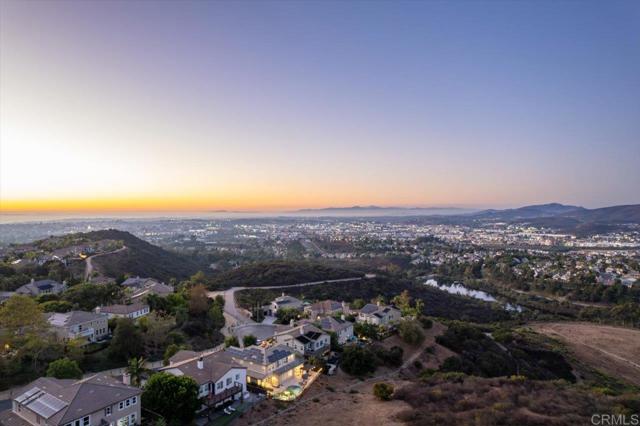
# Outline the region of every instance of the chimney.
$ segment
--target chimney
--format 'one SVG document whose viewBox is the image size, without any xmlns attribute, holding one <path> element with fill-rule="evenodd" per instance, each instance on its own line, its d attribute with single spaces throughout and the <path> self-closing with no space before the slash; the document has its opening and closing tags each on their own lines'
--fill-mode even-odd
<svg viewBox="0 0 640 426">
<path fill-rule="evenodd" d="M 281 297 L 285 297 L 285 292 L 282 292 Z"/>
<path fill-rule="evenodd" d="M 294 325 L 294 319 L 292 319 L 294 318 L 290 319 L 290 326 L 293 327 Z"/>
<path fill-rule="evenodd" d="M 381 303 L 379 299 L 376 304 L 377 304 L 378 307 L 382 306 L 381 305 Z"/>
<path fill-rule="evenodd" d="M 343 313 L 340 318 L 341 318 L 342 321 L 346 321 L 346 317 Z"/>
<path fill-rule="evenodd" d="M 32 277 L 30 282 L 33 284 L 35 281 L 34 277 L 33 279 Z"/>
<path fill-rule="evenodd" d="M 100 314 L 101 312 L 101 307 L 99 306 L 95 308 L 95 312 L 96 314 Z"/>
<path fill-rule="evenodd" d="M 127 385 L 131 385 L 131 377 L 129 373 L 128 372 L 124 372 L 122 378 L 123 384 Z"/>
<path fill-rule="evenodd" d="M 203 358 L 201 357 L 200 357 L 197 362 L 197 368 L 201 370 L 204 368 Z"/>
</svg>

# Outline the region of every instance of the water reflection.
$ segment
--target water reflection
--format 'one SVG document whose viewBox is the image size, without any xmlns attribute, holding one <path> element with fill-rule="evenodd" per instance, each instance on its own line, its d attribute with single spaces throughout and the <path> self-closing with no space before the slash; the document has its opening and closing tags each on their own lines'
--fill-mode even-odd
<svg viewBox="0 0 640 426">
<path fill-rule="evenodd" d="M 480 290 L 470 289 L 459 283 L 455 283 L 446 285 L 440 285 L 435 279 L 429 279 L 423 284 L 434 287 L 452 294 L 467 296 L 488 302 L 502 303 L 488 293 Z M 509 303 L 504 303 L 504 308 L 509 311 L 522 312 L 523 307 Z"/>
</svg>

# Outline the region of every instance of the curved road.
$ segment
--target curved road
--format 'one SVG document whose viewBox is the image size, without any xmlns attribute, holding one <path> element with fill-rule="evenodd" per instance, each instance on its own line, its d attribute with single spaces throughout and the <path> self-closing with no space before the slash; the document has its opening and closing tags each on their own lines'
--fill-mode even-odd
<svg viewBox="0 0 640 426">
<path fill-rule="evenodd" d="M 318 285 L 328 283 L 359 281 L 364 279 L 364 277 L 356 277 L 352 278 L 348 278 L 310 282 L 300 283 L 291 285 L 279 286 L 251 287 L 233 287 L 229 289 L 221 291 L 213 291 L 208 293 L 209 298 L 213 298 L 221 294 L 225 298 L 224 314 L 227 321 L 227 326 L 250 324 L 254 324 L 257 323 L 241 312 L 236 303 L 235 298 L 235 292 L 240 290 L 251 289 L 273 289 L 301 287 Z M 226 326 L 223 330 L 227 330 Z"/>
<path fill-rule="evenodd" d="M 93 271 L 92 258 L 108 255 L 117 253 L 126 249 L 128 247 L 124 246 L 120 248 L 109 252 L 103 253 L 98 254 L 87 257 L 85 261 L 86 263 L 84 275 L 84 281 L 87 282 L 90 277 Z"/>
</svg>

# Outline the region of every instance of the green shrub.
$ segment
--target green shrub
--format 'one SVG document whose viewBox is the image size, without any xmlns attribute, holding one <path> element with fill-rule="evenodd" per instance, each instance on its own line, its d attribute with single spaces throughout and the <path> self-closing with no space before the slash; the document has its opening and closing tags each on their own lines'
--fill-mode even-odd
<svg viewBox="0 0 640 426">
<path fill-rule="evenodd" d="M 383 401 L 390 401 L 394 390 L 394 388 L 391 384 L 380 382 L 373 385 L 373 392 L 375 396 L 379 399 Z"/>
</svg>

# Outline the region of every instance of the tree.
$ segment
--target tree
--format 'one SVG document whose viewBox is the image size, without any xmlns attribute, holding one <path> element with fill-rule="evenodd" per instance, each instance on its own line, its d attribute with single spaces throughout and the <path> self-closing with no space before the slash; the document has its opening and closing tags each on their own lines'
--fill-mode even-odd
<svg viewBox="0 0 640 426">
<path fill-rule="evenodd" d="M 282 308 L 277 311 L 276 316 L 280 324 L 289 324 L 291 320 L 295 320 L 294 321 L 300 317 L 301 313 L 299 310 L 291 308 Z"/>
<path fill-rule="evenodd" d="M 80 309 L 89 311 L 98 306 L 112 304 L 121 301 L 124 295 L 124 291 L 122 287 L 115 284 L 96 285 L 92 284 L 80 284 L 70 288 L 62 294 L 62 298 Z"/>
<path fill-rule="evenodd" d="M 162 350 L 166 344 L 169 337 L 169 332 L 175 327 L 175 320 L 171 317 L 162 317 L 154 313 L 140 319 L 146 319 L 146 328 L 143 334 L 145 353 L 148 357 L 156 357 L 162 354 Z"/>
<path fill-rule="evenodd" d="M 41 304 L 42 309 L 46 312 L 55 312 L 62 313 L 71 311 L 73 309 L 73 305 L 67 301 L 63 301 L 51 300 Z"/>
<path fill-rule="evenodd" d="M 131 358 L 141 356 L 144 352 L 144 338 L 141 332 L 136 327 L 132 319 L 125 318 L 118 319 L 114 335 L 109 347 L 109 354 L 111 358 L 121 360 L 127 360 Z"/>
<path fill-rule="evenodd" d="M 77 362 L 67 358 L 63 358 L 57 360 L 50 363 L 47 369 L 46 375 L 49 377 L 54 377 L 58 379 L 78 379 L 82 378 L 83 373 L 79 366 Z"/>
<path fill-rule="evenodd" d="M 223 312 L 223 307 L 215 302 L 209 311 L 209 317 L 211 321 L 213 329 L 219 330 L 223 328 L 225 324 L 225 320 Z"/>
<path fill-rule="evenodd" d="M 174 355 L 180 350 L 180 346 L 176 344 L 170 344 L 166 349 L 164 353 L 163 359 L 163 363 L 164 365 L 168 365 L 169 363 L 169 359 Z"/>
<path fill-rule="evenodd" d="M 367 303 L 362 299 L 355 299 L 351 304 L 351 308 L 354 309 L 360 309 Z"/>
<path fill-rule="evenodd" d="M 202 284 L 198 284 L 193 287 L 189 290 L 188 311 L 191 316 L 204 316 L 207 312 L 209 308 L 209 301 L 206 288 Z"/>
<path fill-rule="evenodd" d="M 346 373 L 356 376 L 361 376 L 375 371 L 375 356 L 369 349 L 360 347 L 355 345 L 350 345 L 345 348 L 343 353 L 341 367 Z"/>
<path fill-rule="evenodd" d="M 403 341 L 414 346 L 419 344 L 423 342 L 425 338 L 422 328 L 419 322 L 415 320 L 402 320 L 398 325 L 398 332 Z"/>
<path fill-rule="evenodd" d="M 19 336 L 36 335 L 41 333 L 47 329 L 48 325 L 43 317 L 41 307 L 31 297 L 22 295 L 15 295 L 8 299 L 4 304 L 0 305 L 0 329 L 6 332 L 11 338 Z"/>
<path fill-rule="evenodd" d="M 146 370 L 145 365 L 146 361 L 142 356 L 137 358 L 131 358 L 128 363 L 126 370 L 129 375 L 131 379 L 131 383 L 135 386 L 139 386 L 141 382 L 142 375 Z"/>
<path fill-rule="evenodd" d="M 200 408 L 200 401 L 198 397 L 199 387 L 195 380 L 187 376 L 175 376 L 168 373 L 161 372 L 151 376 L 145 386 L 142 396 L 142 404 L 146 409 L 159 414 L 164 418 L 169 425 L 182 425 L 189 424 L 194 419 L 196 410 Z"/>
<path fill-rule="evenodd" d="M 384 382 L 380 382 L 373 385 L 373 392 L 375 396 L 379 399 L 383 401 L 387 401 L 391 400 L 391 397 L 394 391 L 393 385 Z"/>
<path fill-rule="evenodd" d="M 238 338 L 235 336 L 227 336 L 224 341 L 225 347 L 228 347 L 233 346 L 237 347 L 241 346 L 239 344 Z"/>
<path fill-rule="evenodd" d="M 354 332 L 358 337 L 363 338 L 374 339 L 378 339 L 378 334 L 379 328 L 377 325 L 368 323 L 360 323 L 356 322 L 354 325 Z"/>
<path fill-rule="evenodd" d="M 249 334 L 250 335 L 245 335 L 243 338 L 243 346 L 246 347 L 257 344 L 257 340 L 256 336 Z"/>
</svg>

